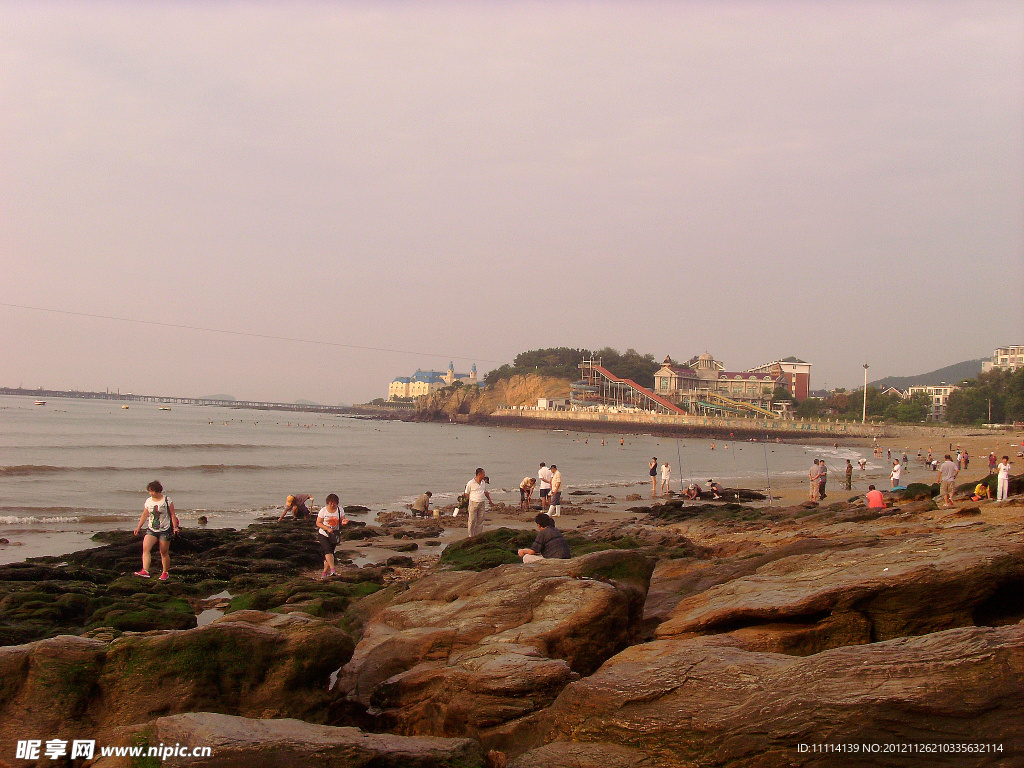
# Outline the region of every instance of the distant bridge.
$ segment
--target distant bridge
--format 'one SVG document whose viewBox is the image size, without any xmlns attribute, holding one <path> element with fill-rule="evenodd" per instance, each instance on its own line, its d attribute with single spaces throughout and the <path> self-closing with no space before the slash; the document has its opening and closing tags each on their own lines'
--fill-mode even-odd
<svg viewBox="0 0 1024 768">
<path fill-rule="evenodd" d="M 63 398 L 112 401 L 121 403 L 134 402 L 142 402 L 164 404 L 211 406 L 246 409 L 325 413 L 359 413 L 362 409 L 345 406 L 337 406 L 226 399 L 196 398 L 126 394 L 103 392 L 60 391 L 37 389 L 8 388 L 0 388 L 0 394 L 25 396 L 40 400 L 58 398 Z M 394 410 L 407 410 L 397 406 Z"/>
</svg>

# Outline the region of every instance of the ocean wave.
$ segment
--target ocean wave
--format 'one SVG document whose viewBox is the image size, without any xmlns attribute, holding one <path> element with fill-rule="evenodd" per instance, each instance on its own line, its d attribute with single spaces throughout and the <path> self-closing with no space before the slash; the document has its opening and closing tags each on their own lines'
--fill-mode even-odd
<svg viewBox="0 0 1024 768">
<path fill-rule="evenodd" d="M 151 444 L 111 444 L 62 444 L 58 446 L 61 450 L 104 450 L 109 451 L 142 450 L 195 450 L 218 451 L 264 449 L 282 449 L 281 445 L 202 443 L 173 443 Z M 37 447 L 37 444 L 32 446 L 21 446 L 27 449 Z"/>
<path fill-rule="evenodd" d="M 69 468 L 44 465 L 18 465 L 14 466 L 6 466 L 0 467 L 0 477 L 6 477 L 25 476 L 41 474 L 50 474 L 59 473 L 67 470 Z"/>
<path fill-rule="evenodd" d="M 69 523 L 76 523 L 81 522 L 80 516 L 64 516 L 38 517 L 30 515 L 31 516 L 0 516 L 0 524 L 7 525 L 42 524 Z"/>
<path fill-rule="evenodd" d="M 4 505 L 0 505 L 0 513 L 6 513 L 27 512 L 34 515 L 42 514 L 47 515 L 78 515 L 101 514 L 108 514 L 107 510 L 92 508 L 57 506 Z"/>
<path fill-rule="evenodd" d="M 270 471 L 307 469 L 300 465 L 279 465 L 273 466 L 253 464 L 200 464 L 196 465 L 149 467 L 86 466 L 78 467 L 43 465 L 21 465 L 0 467 L 0 477 L 13 477 L 70 473 L 120 473 L 124 472 L 152 474 L 174 472 L 196 472 L 211 474 L 238 471 Z"/>
</svg>

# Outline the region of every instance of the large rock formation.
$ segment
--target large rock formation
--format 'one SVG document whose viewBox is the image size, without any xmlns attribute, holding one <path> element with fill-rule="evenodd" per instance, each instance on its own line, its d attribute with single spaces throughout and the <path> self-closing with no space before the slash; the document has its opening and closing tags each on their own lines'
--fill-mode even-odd
<svg viewBox="0 0 1024 768">
<path fill-rule="evenodd" d="M 88 729 L 98 733 L 117 726 L 148 721 L 159 715 L 206 710 L 256 717 L 299 717 L 312 720 L 325 720 L 331 697 L 328 691 L 329 676 L 350 658 L 355 644 L 346 632 L 298 613 L 282 614 L 242 611 L 197 629 L 126 636 L 109 643 L 81 637 L 62 636 L 25 645 L 0 648 L 0 751 L 30 733 L 72 735 Z"/>
<path fill-rule="evenodd" d="M 853 546 L 839 538 L 825 551 L 815 551 L 816 546 L 789 545 L 794 551 L 759 564 L 750 572 L 698 591 L 700 581 L 690 584 L 695 593 L 681 600 L 657 629 L 658 637 L 733 631 L 754 649 L 805 655 L 836 647 L 929 633 L 951 628 L 1020 620 L 1024 609 L 1002 599 L 1003 594 L 1024 586 L 1024 532 L 1009 533 L 990 530 L 962 531 L 954 540 L 947 535 L 907 536 Z"/>
<path fill-rule="evenodd" d="M 121 733 L 125 738 L 217 745 L 216 764 L 480 766 L 484 749 L 501 749 L 521 768 L 653 768 L 657 766 L 1017 766 L 1024 744 L 1024 538 L 1017 500 L 946 513 L 925 497 L 876 513 L 856 503 L 757 509 L 736 504 L 695 505 L 615 522 L 585 522 L 569 534 L 575 552 L 614 546 L 565 561 L 498 565 L 533 536 L 527 531 L 499 529 L 448 548 L 441 569 L 405 584 L 383 569 L 350 569 L 329 583 L 287 574 L 291 549 L 305 542 L 303 529 L 260 528 L 249 541 L 259 567 L 231 576 L 231 541 L 197 537 L 181 558 L 183 579 L 162 585 L 114 576 L 138 550 L 122 541 L 86 560 L 0 568 L 0 630 L 20 633 L 19 616 L 31 617 L 34 632 L 52 632 L 51 616 L 108 640 L 63 636 L 0 650 L 0 757 L 30 732 L 62 737 Z M 98 620 L 145 621 L 150 608 L 166 626 L 177 600 L 193 610 L 195 598 L 227 584 L 236 611 L 203 629 L 123 635 L 95 627 Z M 326 727 L 356 724 L 394 736 Z M 958 745 L 985 745 L 985 752 L 949 752 Z M 933 743 L 942 752 L 908 752 Z M 337 683 L 329 692 L 328 678 L 341 667 Z"/>
<path fill-rule="evenodd" d="M 315 725 L 292 719 L 269 719 L 257 720 L 206 712 L 197 712 L 158 719 L 138 734 L 145 746 L 168 745 L 185 747 L 190 753 L 183 757 L 178 748 L 159 763 L 166 768 L 190 768 L 198 764 L 208 768 L 235 768 L 239 766 L 252 766 L 260 768 L 421 768 L 483 768 L 484 760 L 477 743 L 471 740 L 400 736 L 366 733 L 356 728 Z M 94 768 L 128 768 L 130 761 L 111 759 L 97 761 Z M 191 749 L 210 748 L 210 756 L 193 757 Z"/>
<path fill-rule="evenodd" d="M 417 405 L 417 417 L 427 419 L 447 419 L 462 415 L 476 415 L 485 416 L 494 413 L 499 405 L 516 406 L 536 406 L 539 398 L 568 397 L 570 381 L 533 374 L 512 376 L 512 377 L 481 388 L 467 386 L 446 388 L 420 400 Z"/>
<path fill-rule="evenodd" d="M 653 563 L 641 554 L 607 550 L 571 560 L 553 560 L 529 565 L 506 565 L 479 573 L 459 572 L 439 573 L 421 579 L 373 618 L 339 680 L 339 688 L 378 717 L 381 724 L 403 734 L 470 735 L 486 740 L 500 727 L 546 707 L 569 681 L 593 671 L 636 638 Z"/>
<path fill-rule="evenodd" d="M 735 648 L 731 635 L 685 639 L 672 637 L 629 648 L 605 663 L 594 675 L 570 684 L 537 722 L 536 739 L 553 742 L 530 752 L 513 763 L 520 768 L 561 768 L 578 743 L 592 745 L 581 765 L 771 768 L 787 766 L 1017 765 L 1024 750 L 1024 625 L 991 628 L 963 628 L 916 637 L 834 649 L 805 658 Z M 886 745 L 973 744 L 998 744 L 1002 751 L 923 754 L 906 751 L 886 752 Z M 801 751 L 800 745 L 847 744 L 858 752 Z"/>
</svg>

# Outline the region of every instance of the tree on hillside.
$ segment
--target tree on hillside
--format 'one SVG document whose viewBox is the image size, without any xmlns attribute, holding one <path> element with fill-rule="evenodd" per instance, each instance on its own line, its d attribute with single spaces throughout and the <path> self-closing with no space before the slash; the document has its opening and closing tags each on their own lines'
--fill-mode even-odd
<svg viewBox="0 0 1024 768">
<path fill-rule="evenodd" d="M 927 395 L 923 393 L 918 393 L 910 398 L 903 400 L 896 405 L 895 412 L 896 420 L 905 423 L 919 423 L 927 420 L 931 407 L 931 398 Z"/>
<path fill-rule="evenodd" d="M 579 378 L 579 363 L 590 353 L 586 350 L 561 347 L 527 351 L 517 355 L 512 365 L 507 364 L 491 371 L 484 377 L 485 383 L 489 385 L 516 375 L 524 375 L 528 373 L 535 373 L 546 376 L 574 381 Z"/>
<path fill-rule="evenodd" d="M 660 367 L 652 354 L 642 354 L 631 348 L 620 354 L 618 350 L 606 347 L 593 353 L 593 358 L 601 360 L 604 367 L 616 376 L 632 380 L 644 387 L 651 389 L 654 385 L 654 375 Z"/>
<path fill-rule="evenodd" d="M 947 406 L 947 420 L 954 424 L 1000 423 L 1024 420 L 1024 368 L 1013 372 L 998 369 L 981 374 L 975 379 L 962 381 L 959 388 L 951 393 Z"/>
<path fill-rule="evenodd" d="M 580 378 L 579 364 L 586 358 L 600 359 L 603 366 L 616 376 L 634 380 L 643 387 L 653 387 L 653 377 L 659 366 L 652 354 L 642 354 L 634 349 L 627 349 L 623 354 L 609 347 L 594 352 L 584 349 L 559 347 L 526 351 L 517 355 L 512 365 L 507 364 L 491 371 L 484 377 L 485 383 L 489 385 L 516 375 L 531 373 L 574 381 Z"/>
</svg>

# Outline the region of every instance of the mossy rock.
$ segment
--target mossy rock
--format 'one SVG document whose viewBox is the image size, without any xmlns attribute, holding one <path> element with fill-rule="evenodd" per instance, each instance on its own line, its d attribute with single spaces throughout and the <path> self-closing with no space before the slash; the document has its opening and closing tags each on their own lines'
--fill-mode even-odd
<svg viewBox="0 0 1024 768">
<path fill-rule="evenodd" d="M 629 551 L 614 550 L 591 556 L 581 563 L 579 575 L 584 577 L 630 584 L 646 592 L 650 584 L 650 580 L 657 562 L 656 558 Z"/>
<path fill-rule="evenodd" d="M 624 536 L 602 541 L 596 541 L 589 539 L 573 530 L 563 532 L 564 537 L 569 545 L 571 553 L 574 557 L 599 551 L 610 550 L 630 550 L 642 548 L 643 544 L 630 536 Z"/>
<path fill-rule="evenodd" d="M 62 634 L 78 634 L 103 625 L 122 631 L 144 631 L 156 629 L 184 629 L 195 626 L 195 601 L 226 589 L 234 596 L 233 609 L 256 607 L 280 611 L 297 592 L 289 585 L 299 573 L 319 567 L 323 560 L 311 526 L 256 523 L 243 530 L 228 529 L 186 530 L 171 543 L 171 580 L 141 579 L 131 574 L 139 567 L 142 539 L 127 531 L 104 531 L 92 537 L 103 546 L 58 557 L 33 558 L 30 562 L 0 565 L 0 644 L 19 644 Z M 351 602 L 380 588 L 384 578 L 379 569 L 346 569 L 335 579 L 303 597 L 322 615 L 332 617 L 345 613 Z M 378 529 L 348 525 L 353 539 L 379 535 Z M 298 578 L 304 589 L 309 587 L 309 579 Z M 159 555 L 154 551 L 154 562 L 159 570 Z"/>
<path fill-rule="evenodd" d="M 956 491 L 970 495 L 973 495 L 976 486 L 980 483 L 987 486 L 993 498 L 997 495 L 998 485 L 998 480 L 997 475 L 988 475 L 973 482 L 964 483 L 956 486 Z"/>
<path fill-rule="evenodd" d="M 439 563 L 455 570 L 483 571 L 504 564 L 521 562 L 516 550 L 530 546 L 535 537 L 535 532 L 505 528 L 499 528 L 474 537 L 468 538 L 454 543 L 445 548 L 440 557 Z"/>
<path fill-rule="evenodd" d="M 938 494 L 939 490 L 938 484 L 910 483 L 905 490 L 892 494 L 894 498 L 900 501 L 913 501 L 930 499 Z"/>
<path fill-rule="evenodd" d="M 189 629 L 196 626 L 196 617 L 189 603 L 184 600 L 168 597 L 147 600 L 144 596 L 138 596 L 102 606 L 93 612 L 87 626 L 91 628 L 103 626 L 112 627 L 121 631 L 144 631 L 168 629 Z"/>
<path fill-rule="evenodd" d="M 273 611 L 299 604 L 307 604 L 312 610 L 308 611 L 316 616 L 331 617 L 345 613 L 352 599 L 359 599 L 380 589 L 382 585 L 376 581 L 364 581 L 350 582 L 336 581 L 312 582 L 304 578 L 297 578 L 233 596 L 225 613 L 243 610 L 254 610 Z M 371 576 L 378 576 L 377 572 L 371 572 Z"/>
<path fill-rule="evenodd" d="M 337 627 L 325 625 L 307 629 L 299 628 L 278 633 L 247 625 L 244 620 L 233 624 L 217 623 L 185 633 L 123 638 L 109 649 L 104 677 L 111 687 L 129 690 L 148 685 L 163 693 L 167 704 L 175 711 L 207 711 L 237 712 L 250 717 L 270 706 L 280 707 L 296 716 L 322 708 L 328 698 L 327 683 L 330 673 L 351 658 L 354 647 L 353 639 Z"/>
</svg>

